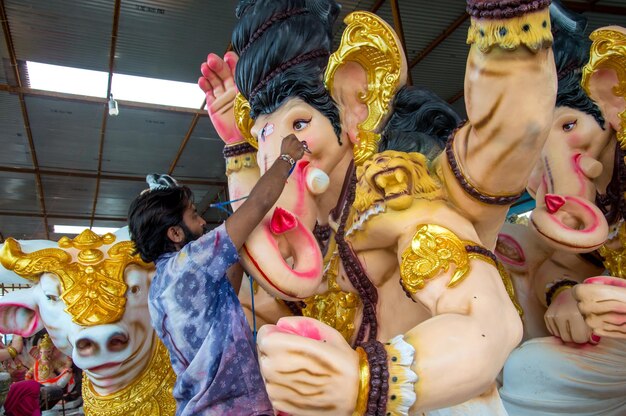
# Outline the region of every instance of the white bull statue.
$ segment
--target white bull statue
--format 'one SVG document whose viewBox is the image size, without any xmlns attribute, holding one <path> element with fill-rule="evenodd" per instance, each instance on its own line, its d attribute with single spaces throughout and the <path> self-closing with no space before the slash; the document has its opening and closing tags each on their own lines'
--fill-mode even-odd
<svg viewBox="0 0 626 416">
<path fill-rule="evenodd" d="M 172 392 L 175 379 L 166 350 L 151 327 L 147 299 L 154 268 L 133 254 L 134 249 L 126 227 L 113 234 L 106 234 L 100 237 L 88 229 L 72 240 L 66 237 L 61 238 L 58 243 L 46 240 L 17 241 L 9 237 L 0 249 L 0 278 L 6 280 L 20 277 L 29 281 L 33 287 L 9 293 L 0 299 L 0 332 L 17 334 L 27 337 L 45 327 L 56 347 L 71 358 L 84 373 L 82 394 L 86 414 L 99 416 L 144 415 L 164 416 L 175 414 L 175 403 Z"/>
</svg>

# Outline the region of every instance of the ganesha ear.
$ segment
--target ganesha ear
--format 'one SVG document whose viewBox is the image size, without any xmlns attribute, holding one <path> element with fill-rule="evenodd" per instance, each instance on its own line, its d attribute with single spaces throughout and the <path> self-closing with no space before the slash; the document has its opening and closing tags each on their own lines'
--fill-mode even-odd
<svg viewBox="0 0 626 416">
<path fill-rule="evenodd" d="M 330 56 L 325 75 L 326 88 L 337 103 L 340 109 L 343 130 L 354 145 L 355 163 L 360 164 L 377 152 L 379 136 L 377 134 L 389 115 L 391 101 L 397 90 L 406 84 L 407 72 L 407 63 L 400 40 L 391 27 L 376 15 L 368 12 L 353 12 L 344 19 L 346 25 L 339 48 Z"/>
<path fill-rule="evenodd" d="M 582 86 L 590 97 L 598 104 L 606 120 L 614 130 L 618 131 L 618 139 L 623 148 L 626 144 L 626 29 L 618 26 L 611 26 L 598 29 L 592 33 L 590 37 L 593 42 L 590 52 L 590 60 L 583 70 Z"/>
</svg>

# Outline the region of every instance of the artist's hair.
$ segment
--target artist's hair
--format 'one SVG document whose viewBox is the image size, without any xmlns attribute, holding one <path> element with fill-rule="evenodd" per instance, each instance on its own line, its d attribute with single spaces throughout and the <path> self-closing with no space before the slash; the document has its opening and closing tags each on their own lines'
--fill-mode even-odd
<svg viewBox="0 0 626 416">
<path fill-rule="evenodd" d="M 158 259 L 162 254 L 176 251 L 174 244 L 167 235 L 168 227 L 179 225 L 183 220 L 184 211 L 193 203 L 193 193 L 187 186 L 174 186 L 146 191 L 137 197 L 131 204 L 128 215 L 129 230 L 131 238 L 135 245 L 136 251 L 145 262 L 152 262 Z"/>
<path fill-rule="evenodd" d="M 393 112 L 385 126 L 379 146 L 379 151 L 390 150 L 409 152 L 418 152 L 423 154 L 431 161 L 444 149 L 446 141 L 454 130 L 461 122 L 461 117 L 454 111 L 450 105 L 428 89 L 417 87 L 403 87 L 397 93 L 393 102 Z"/>
<path fill-rule="evenodd" d="M 556 107 L 569 107 L 593 116 L 599 125 L 604 128 L 605 120 L 595 102 L 589 98 L 581 85 L 582 69 L 589 59 L 590 42 L 585 36 L 585 30 L 587 26 L 587 19 L 583 16 L 566 9 L 559 1 L 553 1 L 551 8 L 551 23 L 554 40 L 553 49 L 558 79 L 558 86 L 556 102 Z"/>
<path fill-rule="evenodd" d="M 299 98 L 319 111 L 329 119 L 339 140 L 341 128 L 338 108 L 324 86 L 323 75 L 332 48 L 332 26 L 339 12 L 339 5 L 333 0 L 241 0 L 237 10 L 239 21 L 234 30 L 232 38 L 233 49 L 239 56 L 239 61 L 236 67 L 235 81 L 240 92 L 249 102 L 251 107 L 251 118 L 274 112 L 289 98 Z"/>
</svg>

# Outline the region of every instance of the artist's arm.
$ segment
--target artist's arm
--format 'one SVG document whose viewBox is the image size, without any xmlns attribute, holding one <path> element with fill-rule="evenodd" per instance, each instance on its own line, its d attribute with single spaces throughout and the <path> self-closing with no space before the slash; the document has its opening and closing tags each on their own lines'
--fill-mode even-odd
<svg viewBox="0 0 626 416">
<path fill-rule="evenodd" d="M 481 0 L 469 0 L 468 9 L 473 16 L 468 38 L 471 47 L 467 62 L 464 94 L 469 122 L 455 134 L 451 147 L 440 156 L 439 163 L 452 202 L 475 224 L 484 242 L 491 245 L 514 197 L 524 191 L 530 172 L 537 161 L 550 127 L 556 94 L 556 76 L 553 56 L 550 48 L 552 37 L 550 30 L 549 1 L 522 0 L 510 7 L 519 14 L 509 19 L 500 18 L 505 2 L 489 2 L 489 8 Z M 536 6 L 540 6 L 540 10 L 532 10 Z M 522 13 L 523 9 L 534 11 Z"/>
<path fill-rule="evenodd" d="M 250 234 L 276 202 L 282 192 L 292 167 L 288 161 L 278 158 L 274 163 L 260 178 L 245 201 L 226 221 L 226 229 L 236 249 L 239 250 Z M 295 162 L 302 158 L 305 149 L 295 135 L 291 134 L 283 139 L 281 146 L 281 155 L 287 155 Z"/>
</svg>

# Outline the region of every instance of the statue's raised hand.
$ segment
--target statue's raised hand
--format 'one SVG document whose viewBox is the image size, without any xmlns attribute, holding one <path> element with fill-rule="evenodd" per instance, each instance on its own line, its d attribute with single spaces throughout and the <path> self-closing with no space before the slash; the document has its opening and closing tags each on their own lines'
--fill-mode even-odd
<svg viewBox="0 0 626 416">
<path fill-rule="evenodd" d="M 198 81 L 198 85 L 206 94 L 207 111 L 218 134 L 226 144 L 233 144 L 244 140 L 236 125 L 233 107 L 235 98 L 238 91 L 234 81 L 234 70 L 239 57 L 233 52 L 227 52 L 223 59 L 212 53 L 208 55 L 206 62 L 202 63 L 201 68 L 202 75 Z"/>
<path fill-rule="evenodd" d="M 359 359 L 357 354 L 336 330 L 314 319 L 299 317 L 288 317 L 279 319 L 276 325 L 264 325 L 258 332 L 258 344 L 260 365 L 269 397 L 275 409 L 290 414 L 303 416 L 334 415 L 332 416 L 352 415 L 355 408 L 359 384 Z"/>
<path fill-rule="evenodd" d="M 585 280 L 584 284 L 575 286 L 573 290 L 574 297 L 578 302 L 578 308 L 584 317 L 586 322 L 591 328 L 594 334 L 602 337 L 626 339 L 626 280 L 607 276 L 600 276 L 590 278 Z"/>
</svg>

